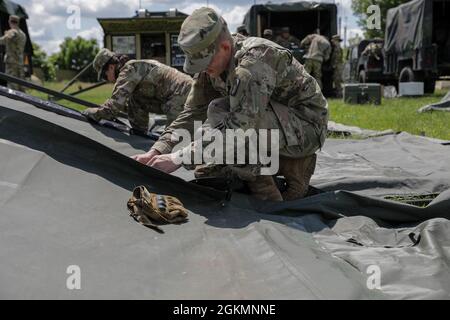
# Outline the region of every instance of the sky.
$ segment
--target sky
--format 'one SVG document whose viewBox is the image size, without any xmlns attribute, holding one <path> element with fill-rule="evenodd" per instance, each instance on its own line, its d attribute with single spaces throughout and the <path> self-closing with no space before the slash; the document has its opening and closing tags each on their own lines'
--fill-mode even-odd
<svg viewBox="0 0 450 320">
<path fill-rule="evenodd" d="M 81 36 L 87 39 L 93 38 L 98 40 L 99 45 L 103 46 L 103 32 L 96 18 L 117 17 L 129 17 L 134 16 L 140 5 L 150 11 L 166 11 L 172 8 L 176 8 L 180 11 L 189 14 L 197 8 L 206 5 L 208 1 L 188 0 L 82 0 L 12 0 L 22 5 L 26 10 L 29 16 L 28 23 L 31 39 L 40 45 L 49 54 L 57 52 L 60 44 L 65 37 L 72 37 Z M 220 13 L 228 23 L 231 31 L 235 31 L 237 26 L 242 23 L 244 15 L 254 3 L 261 4 L 268 1 L 240 0 L 208 0 L 209 5 Z M 362 33 L 358 26 L 350 8 L 351 0 L 336 0 L 338 7 L 338 14 L 342 19 L 342 25 L 347 17 L 348 38 Z M 79 27 L 74 23 L 67 25 L 67 21 L 72 22 L 73 10 L 79 10 L 81 16 Z M 271 0 L 272 3 L 295 2 L 287 0 Z M 331 0 L 324 0 L 316 2 L 334 2 Z"/>
</svg>

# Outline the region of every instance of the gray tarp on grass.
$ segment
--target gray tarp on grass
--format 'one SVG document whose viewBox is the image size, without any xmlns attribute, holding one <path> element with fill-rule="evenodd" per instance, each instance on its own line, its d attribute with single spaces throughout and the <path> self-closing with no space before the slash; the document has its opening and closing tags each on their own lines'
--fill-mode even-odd
<svg viewBox="0 0 450 320">
<path fill-rule="evenodd" d="M 442 99 L 440 102 L 428 105 L 422 107 L 417 111 L 420 113 L 431 111 L 445 111 L 450 112 L 450 92 L 448 92 Z"/>
<path fill-rule="evenodd" d="M 124 156 L 149 148 L 146 140 L 40 110 L 24 103 L 0 97 L 0 298 L 261 298 L 282 299 L 321 298 L 450 298 L 449 240 L 450 193 L 444 191 L 450 188 L 450 147 L 406 134 L 374 138 L 365 141 L 329 140 L 319 158 L 319 165 L 312 184 L 330 190 L 344 189 L 353 191 L 331 191 L 299 201 L 277 204 L 258 203 L 244 194 L 234 194 L 232 200 L 223 206 L 209 191 L 141 165 Z M 134 222 L 127 214 L 125 205 L 133 187 L 145 183 L 152 191 L 177 195 L 192 212 L 188 224 L 164 226 L 166 233 L 161 235 Z M 419 208 L 366 195 L 421 193 L 442 192 L 427 208 Z M 70 291 L 65 288 L 68 265 L 79 265 L 82 273 L 82 291 Z M 368 267 L 377 265 L 381 272 L 381 290 L 367 289 Z"/>
</svg>

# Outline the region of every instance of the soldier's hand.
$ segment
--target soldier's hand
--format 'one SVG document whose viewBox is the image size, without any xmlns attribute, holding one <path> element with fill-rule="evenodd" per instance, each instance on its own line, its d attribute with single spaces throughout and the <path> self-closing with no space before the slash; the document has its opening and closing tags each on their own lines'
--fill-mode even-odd
<svg viewBox="0 0 450 320">
<path fill-rule="evenodd" d="M 132 156 L 131 158 L 145 165 L 146 165 L 156 156 L 160 155 L 161 153 L 158 151 L 154 149 L 153 149 L 148 152 L 143 154 L 141 154 Z"/>
<path fill-rule="evenodd" d="M 148 165 L 154 168 L 162 171 L 167 173 L 171 173 L 175 171 L 182 166 L 180 165 L 182 164 L 176 164 L 173 159 L 173 155 L 171 154 L 163 154 L 165 155 L 161 155 L 153 157 L 151 161 L 146 165 Z"/>
<path fill-rule="evenodd" d="M 88 108 L 83 111 L 82 112 L 83 115 L 90 120 L 97 122 L 99 122 L 101 119 L 98 112 L 98 108 Z"/>
</svg>

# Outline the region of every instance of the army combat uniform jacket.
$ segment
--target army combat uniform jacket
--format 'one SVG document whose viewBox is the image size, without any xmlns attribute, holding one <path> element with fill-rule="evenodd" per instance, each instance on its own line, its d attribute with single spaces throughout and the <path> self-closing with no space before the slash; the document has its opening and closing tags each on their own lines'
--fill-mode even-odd
<svg viewBox="0 0 450 320">
<path fill-rule="evenodd" d="M 167 115 L 168 123 L 172 122 L 183 109 L 187 97 L 190 91 L 192 83 L 191 77 L 173 68 L 153 60 L 130 60 L 121 69 L 116 81 L 111 98 L 106 101 L 99 110 L 99 116 L 104 119 L 110 119 L 118 116 L 119 112 L 128 112 L 129 119 L 133 127 L 145 130 L 147 127 L 149 119 L 149 113 L 163 114 Z"/>
<path fill-rule="evenodd" d="M 287 156 L 300 157 L 312 154 L 320 148 L 325 138 L 328 118 L 328 105 L 316 81 L 306 72 L 301 64 L 293 58 L 290 51 L 266 39 L 252 37 L 246 38 L 237 35 L 233 36 L 235 53 L 230 64 L 228 72 L 219 78 L 211 78 L 205 71 L 195 75 L 194 82 L 183 112 L 178 117 L 166 130 L 152 148 L 162 153 L 170 153 L 177 142 L 172 141 L 172 133 L 177 129 L 187 129 L 193 134 L 193 121 L 206 121 L 209 106 L 211 101 L 225 96 L 229 103 L 229 111 L 217 128 L 222 131 L 226 129 L 259 129 L 261 123 L 268 118 L 274 118 L 273 129 L 280 129 L 280 148 L 285 151 Z"/>
<path fill-rule="evenodd" d="M 4 60 L 5 64 L 14 64 L 23 65 L 24 57 L 24 52 L 26 41 L 26 36 L 24 32 L 18 28 L 13 28 L 6 31 L 4 35 L 0 39 L 0 45 L 5 45 L 5 50 L 6 52 Z"/>
<path fill-rule="evenodd" d="M 369 44 L 368 44 L 364 50 L 363 49 L 362 55 L 371 56 L 372 56 L 379 61 L 382 55 L 382 46 L 384 46 L 380 43 L 377 43 L 373 42 Z"/>
<path fill-rule="evenodd" d="M 304 38 L 301 43 L 301 47 L 309 47 L 307 54 L 303 57 L 306 59 L 310 59 L 322 62 L 326 61 L 330 58 L 331 50 L 331 46 L 329 41 L 323 36 L 316 34 L 311 34 Z"/>
<path fill-rule="evenodd" d="M 24 59 L 24 51 L 26 43 L 26 36 L 24 32 L 18 28 L 13 28 L 6 31 L 4 35 L 0 39 L 0 45 L 5 45 L 5 55 L 4 59 L 5 65 L 5 73 L 12 76 L 23 79 L 24 77 L 24 65 L 23 67 Z M 12 83 L 8 83 L 8 87 L 17 90 L 21 90 L 20 86 L 16 84 Z"/>
</svg>

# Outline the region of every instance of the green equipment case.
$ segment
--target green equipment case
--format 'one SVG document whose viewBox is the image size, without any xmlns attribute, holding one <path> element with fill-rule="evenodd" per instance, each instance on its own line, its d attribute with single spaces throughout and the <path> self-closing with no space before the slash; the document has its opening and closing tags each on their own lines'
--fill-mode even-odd
<svg viewBox="0 0 450 320">
<path fill-rule="evenodd" d="M 353 84 L 344 84 L 344 102 L 352 104 L 365 104 L 369 103 L 378 105 L 381 104 L 381 85 L 377 83 L 357 83 Z"/>
</svg>

